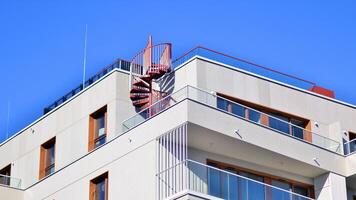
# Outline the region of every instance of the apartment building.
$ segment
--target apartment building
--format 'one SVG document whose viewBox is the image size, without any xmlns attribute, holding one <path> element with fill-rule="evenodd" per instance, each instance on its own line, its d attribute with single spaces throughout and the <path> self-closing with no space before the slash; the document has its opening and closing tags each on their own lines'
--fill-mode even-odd
<svg viewBox="0 0 356 200">
<path fill-rule="evenodd" d="M 44 109 L 44 115 L 0 145 L 0 200 L 7 200 L 151 200 L 179 199 L 202 200 L 210 199 L 243 200 L 356 200 L 356 106 L 335 99 L 333 91 L 321 87 L 314 83 L 243 60 L 199 46 L 172 61 L 171 54 L 172 45 L 168 43 L 153 45 L 151 38 L 146 47 L 129 61 L 119 59 L 51 105 Z"/>
</svg>

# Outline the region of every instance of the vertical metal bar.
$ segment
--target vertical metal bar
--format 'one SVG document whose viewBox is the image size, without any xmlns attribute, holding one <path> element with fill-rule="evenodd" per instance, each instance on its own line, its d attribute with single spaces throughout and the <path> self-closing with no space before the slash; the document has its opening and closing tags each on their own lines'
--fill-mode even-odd
<svg viewBox="0 0 356 200">
<path fill-rule="evenodd" d="M 167 154 L 168 150 L 168 143 L 167 145 L 168 141 L 167 142 L 168 135 L 166 134 L 165 133 L 164 138 L 165 142 L 164 140 L 165 156 L 165 162 L 164 160 L 165 165 L 164 163 L 165 167 L 164 169 L 165 171 L 168 167 L 167 168 L 168 153 Z M 168 184 L 167 179 L 168 181 L 168 171 L 163 172 L 165 173 L 165 179 L 164 177 L 165 187 L 165 198 L 168 197 L 168 186 L 169 188 Z"/>
<path fill-rule="evenodd" d="M 160 171 L 159 166 L 159 142 L 160 138 L 157 138 L 156 141 L 156 150 L 155 154 L 156 160 L 155 164 L 156 166 L 156 179 L 155 177 L 156 181 L 155 179 L 156 195 L 155 194 L 156 198 L 157 199 L 158 199 L 159 189 L 158 175 Z"/>
<path fill-rule="evenodd" d="M 179 134 L 179 162 L 182 163 L 182 131 L 180 131 Z M 180 165 L 180 169 L 179 170 L 181 182 L 180 185 L 180 190 L 183 190 L 183 184 L 182 186 L 183 180 L 182 175 L 183 177 L 183 170 L 182 172 L 183 167 L 184 166 Z"/>
<path fill-rule="evenodd" d="M 174 130 L 173 133 L 173 153 L 174 151 L 173 158 L 173 166 L 175 166 L 173 169 L 173 179 L 174 185 L 173 183 L 174 188 L 173 186 L 174 193 L 176 193 L 176 172 L 175 174 L 176 170 L 176 135 L 177 130 Z"/>
<path fill-rule="evenodd" d="M 228 195 L 227 199 L 230 200 L 230 185 L 229 178 L 230 176 L 227 172 L 227 192 L 228 190 L 227 195 Z"/>
</svg>

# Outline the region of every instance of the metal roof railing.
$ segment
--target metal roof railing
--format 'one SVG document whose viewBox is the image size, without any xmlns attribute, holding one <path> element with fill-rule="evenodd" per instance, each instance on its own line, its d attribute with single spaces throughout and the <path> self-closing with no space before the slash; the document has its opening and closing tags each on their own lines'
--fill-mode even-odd
<svg viewBox="0 0 356 200">
<path fill-rule="evenodd" d="M 130 71 L 130 63 L 131 62 L 120 59 L 119 59 L 114 62 L 108 66 L 106 67 L 98 73 L 90 78 L 84 83 L 84 87 L 83 88 L 83 84 L 81 84 L 60 98 L 50 105 L 44 108 L 43 114 L 44 113 L 45 114 L 49 112 L 69 99 L 77 94 L 85 88 L 89 86 L 99 79 L 115 69 L 121 69 L 126 71 Z"/>
<path fill-rule="evenodd" d="M 223 53 L 201 46 L 197 46 L 171 62 L 174 69 L 195 56 L 199 56 L 223 63 L 248 72 L 284 83 L 289 85 L 307 90 L 309 90 L 314 86 L 316 86 L 316 83 L 307 80 L 291 75 L 257 64 Z"/>
</svg>

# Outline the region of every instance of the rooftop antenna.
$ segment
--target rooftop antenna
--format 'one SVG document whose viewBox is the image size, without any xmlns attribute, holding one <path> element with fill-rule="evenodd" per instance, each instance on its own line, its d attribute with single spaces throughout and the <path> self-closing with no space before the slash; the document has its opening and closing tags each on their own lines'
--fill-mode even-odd
<svg viewBox="0 0 356 200">
<path fill-rule="evenodd" d="M 82 89 L 86 88 L 85 87 L 85 81 L 86 69 L 86 65 L 87 49 L 87 25 L 86 23 L 85 30 L 85 36 L 84 47 L 84 51 L 83 66 L 83 78 Z"/>
<path fill-rule="evenodd" d="M 10 116 L 10 101 L 8 101 L 7 110 L 7 114 L 6 129 L 6 139 L 8 139 L 9 135 L 9 130 Z"/>
</svg>

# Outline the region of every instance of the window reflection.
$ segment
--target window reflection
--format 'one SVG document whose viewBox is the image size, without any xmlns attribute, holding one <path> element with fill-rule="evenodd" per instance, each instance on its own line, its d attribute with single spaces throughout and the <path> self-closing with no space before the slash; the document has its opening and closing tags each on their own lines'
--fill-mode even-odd
<svg viewBox="0 0 356 200">
<path fill-rule="evenodd" d="M 233 200 L 262 200 L 266 199 L 273 200 L 306 200 L 306 197 L 310 195 L 308 187 L 297 186 L 287 181 L 274 179 L 270 177 L 255 174 L 244 171 L 241 171 L 237 168 L 223 164 L 208 162 L 208 166 L 209 165 L 222 170 L 208 168 L 208 194 L 219 198 Z M 302 196 L 298 196 L 292 193 L 292 192 L 296 193 Z M 263 184 L 266 182 L 267 184 Z M 269 184 L 273 186 L 269 186 Z"/>
<path fill-rule="evenodd" d="M 279 189 L 272 188 L 272 200 L 281 200 L 285 199 L 287 200 L 291 199 L 291 194 L 284 191 L 282 191 L 284 190 L 289 191 L 292 189 L 290 184 L 288 183 L 276 180 L 272 180 L 272 185 L 279 188 L 283 189 L 283 190 L 279 190 Z"/>
<path fill-rule="evenodd" d="M 278 130 L 286 134 L 290 134 L 290 132 L 289 119 L 283 116 L 282 116 L 275 114 L 269 114 L 274 117 L 269 117 L 269 126 L 274 129 Z"/>
</svg>

